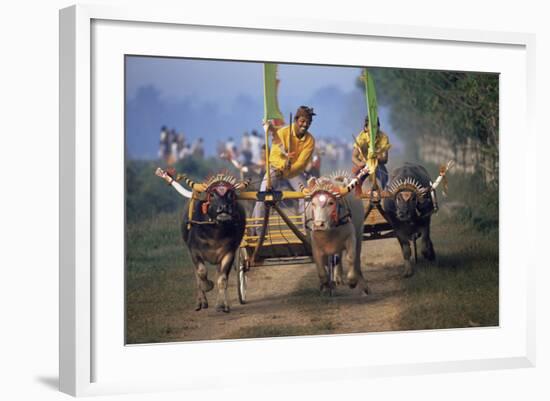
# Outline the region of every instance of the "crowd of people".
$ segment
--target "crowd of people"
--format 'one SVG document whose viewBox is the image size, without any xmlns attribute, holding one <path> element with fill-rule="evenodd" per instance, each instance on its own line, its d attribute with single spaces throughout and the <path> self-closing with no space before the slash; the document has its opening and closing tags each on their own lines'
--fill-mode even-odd
<svg viewBox="0 0 550 401">
<path fill-rule="evenodd" d="M 264 140 L 255 129 L 251 133 L 245 132 L 242 135 L 239 142 L 235 141 L 233 137 L 229 137 L 227 141 L 225 142 L 218 140 L 216 149 L 217 153 L 221 157 L 232 162 L 236 167 L 240 169 L 244 168 L 246 173 L 247 170 L 255 171 L 259 174 L 263 169 L 265 165 L 265 144 Z"/>
<path fill-rule="evenodd" d="M 187 142 L 183 132 L 177 133 L 175 129 L 169 129 L 165 126 L 161 126 L 159 146 L 158 157 L 166 163 L 170 165 L 187 157 L 192 156 L 200 158 L 204 158 L 205 153 L 203 139 L 199 138 L 191 143 Z"/>
</svg>

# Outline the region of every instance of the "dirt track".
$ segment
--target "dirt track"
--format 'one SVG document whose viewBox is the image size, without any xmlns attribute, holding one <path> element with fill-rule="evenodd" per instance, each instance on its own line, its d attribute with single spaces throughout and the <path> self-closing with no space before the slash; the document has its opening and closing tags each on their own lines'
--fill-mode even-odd
<svg viewBox="0 0 550 401">
<path fill-rule="evenodd" d="M 214 307 L 216 299 L 215 290 L 207 294 L 211 308 L 197 312 L 190 310 L 180 317 L 179 327 L 184 327 L 177 337 L 182 341 L 312 334 L 324 334 L 383 331 L 398 329 L 397 321 L 401 310 L 403 291 L 401 283 L 402 261 L 400 249 L 395 239 L 363 242 L 362 261 L 363 271 L 371 293 L 367 296 L 360 294 L 358 289 L 352 290 L 345 286 L 339 286 L 332 298 L 319 295 L 319 283 L 314 265 L 265 266 L 254 268 L 249 272 L 248 279 L 247 304 L 240 305 L 237 296 L 235 271 L 231 273 L 229 291 L 231 310 L 229 314 L 217 312 Z"/>
</svg>

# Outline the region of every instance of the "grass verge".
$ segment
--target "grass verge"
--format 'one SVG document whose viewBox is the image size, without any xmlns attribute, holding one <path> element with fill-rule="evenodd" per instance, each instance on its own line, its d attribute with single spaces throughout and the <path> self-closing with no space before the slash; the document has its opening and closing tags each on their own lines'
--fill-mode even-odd
<svg viewBox="0 0 550 401">
<path fill-rule="evenodd" d="M 472 225 L 458 223 L 455 217 L 440 215 L 433 219 L 432 236 L 437 256 L 436 263 L 429 263 L 419 259 L 414 276 L 403 281 L 404 287 L 404 306 L 400 319 L 400 329 L 405 330 L 434 329 L 494 326 L 499 325 L 499 283 L 498 252 L 498 231 L 494 230 L 481 232 Z"/>
<path fill-rule="evenodd" d="M 139 223 L 130 223 L 127 227 L 126 284 L 126 342 L 133 344 L 174 340 L 183 327 L 175 327 L 173 317 L 182 311 L 192 307 L 194 302 L 194 274 L 192 265 L 179 233 L 178 215 L 174 214 L 160 214 L 150 219 L 144 219 Z M 188 322 L 182 325 L 193 324 Z"/>
</svg>

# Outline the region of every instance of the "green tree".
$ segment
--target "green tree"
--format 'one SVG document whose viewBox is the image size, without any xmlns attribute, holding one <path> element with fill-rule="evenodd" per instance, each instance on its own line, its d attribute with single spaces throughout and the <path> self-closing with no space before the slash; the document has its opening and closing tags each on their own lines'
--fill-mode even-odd
<svg viewBox="0 0 550 401">
<path fill-rule="evenodd" d="M 422 146 L 418 142 L 417 137 L 434 137 L 444 138 L 456 148 L 470 140 L 479 145 L 478 160 L 491 160 L 496 170 L 498 166 L 498 125 L 499 79 L 498 74 L 446 71 L 435 71 L 404 69 L 372 68 L 371 71 L 375 79 L 379 103 L 392 109 L 390 122 L 395 132 L 411 147 Z"/>
</svg>

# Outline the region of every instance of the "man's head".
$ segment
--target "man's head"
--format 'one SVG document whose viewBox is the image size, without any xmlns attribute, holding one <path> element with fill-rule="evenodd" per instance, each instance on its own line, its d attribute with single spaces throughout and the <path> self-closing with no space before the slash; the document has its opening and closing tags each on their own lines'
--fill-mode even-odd
<svg viewBox="0 0 550 401">
<path fill-rule="evenodd" d="M 296 136 L 301 137 L 307 132 L 310 125 L 311 125 L 312 119 L 315 114 L 312 108 L 305 106 L 300 106 L 297 110 L 294 118 L 294 122 L 297 128 Z"/>
<path fill-rule="evenodd" d="M 369 119 L 368 114 L 365 118 L 364 127 L 366 130 L 369 126 Z M 377 127 L 380 128 L 380 121 L 378 117 L 377 120 Z"/>
</svg>

